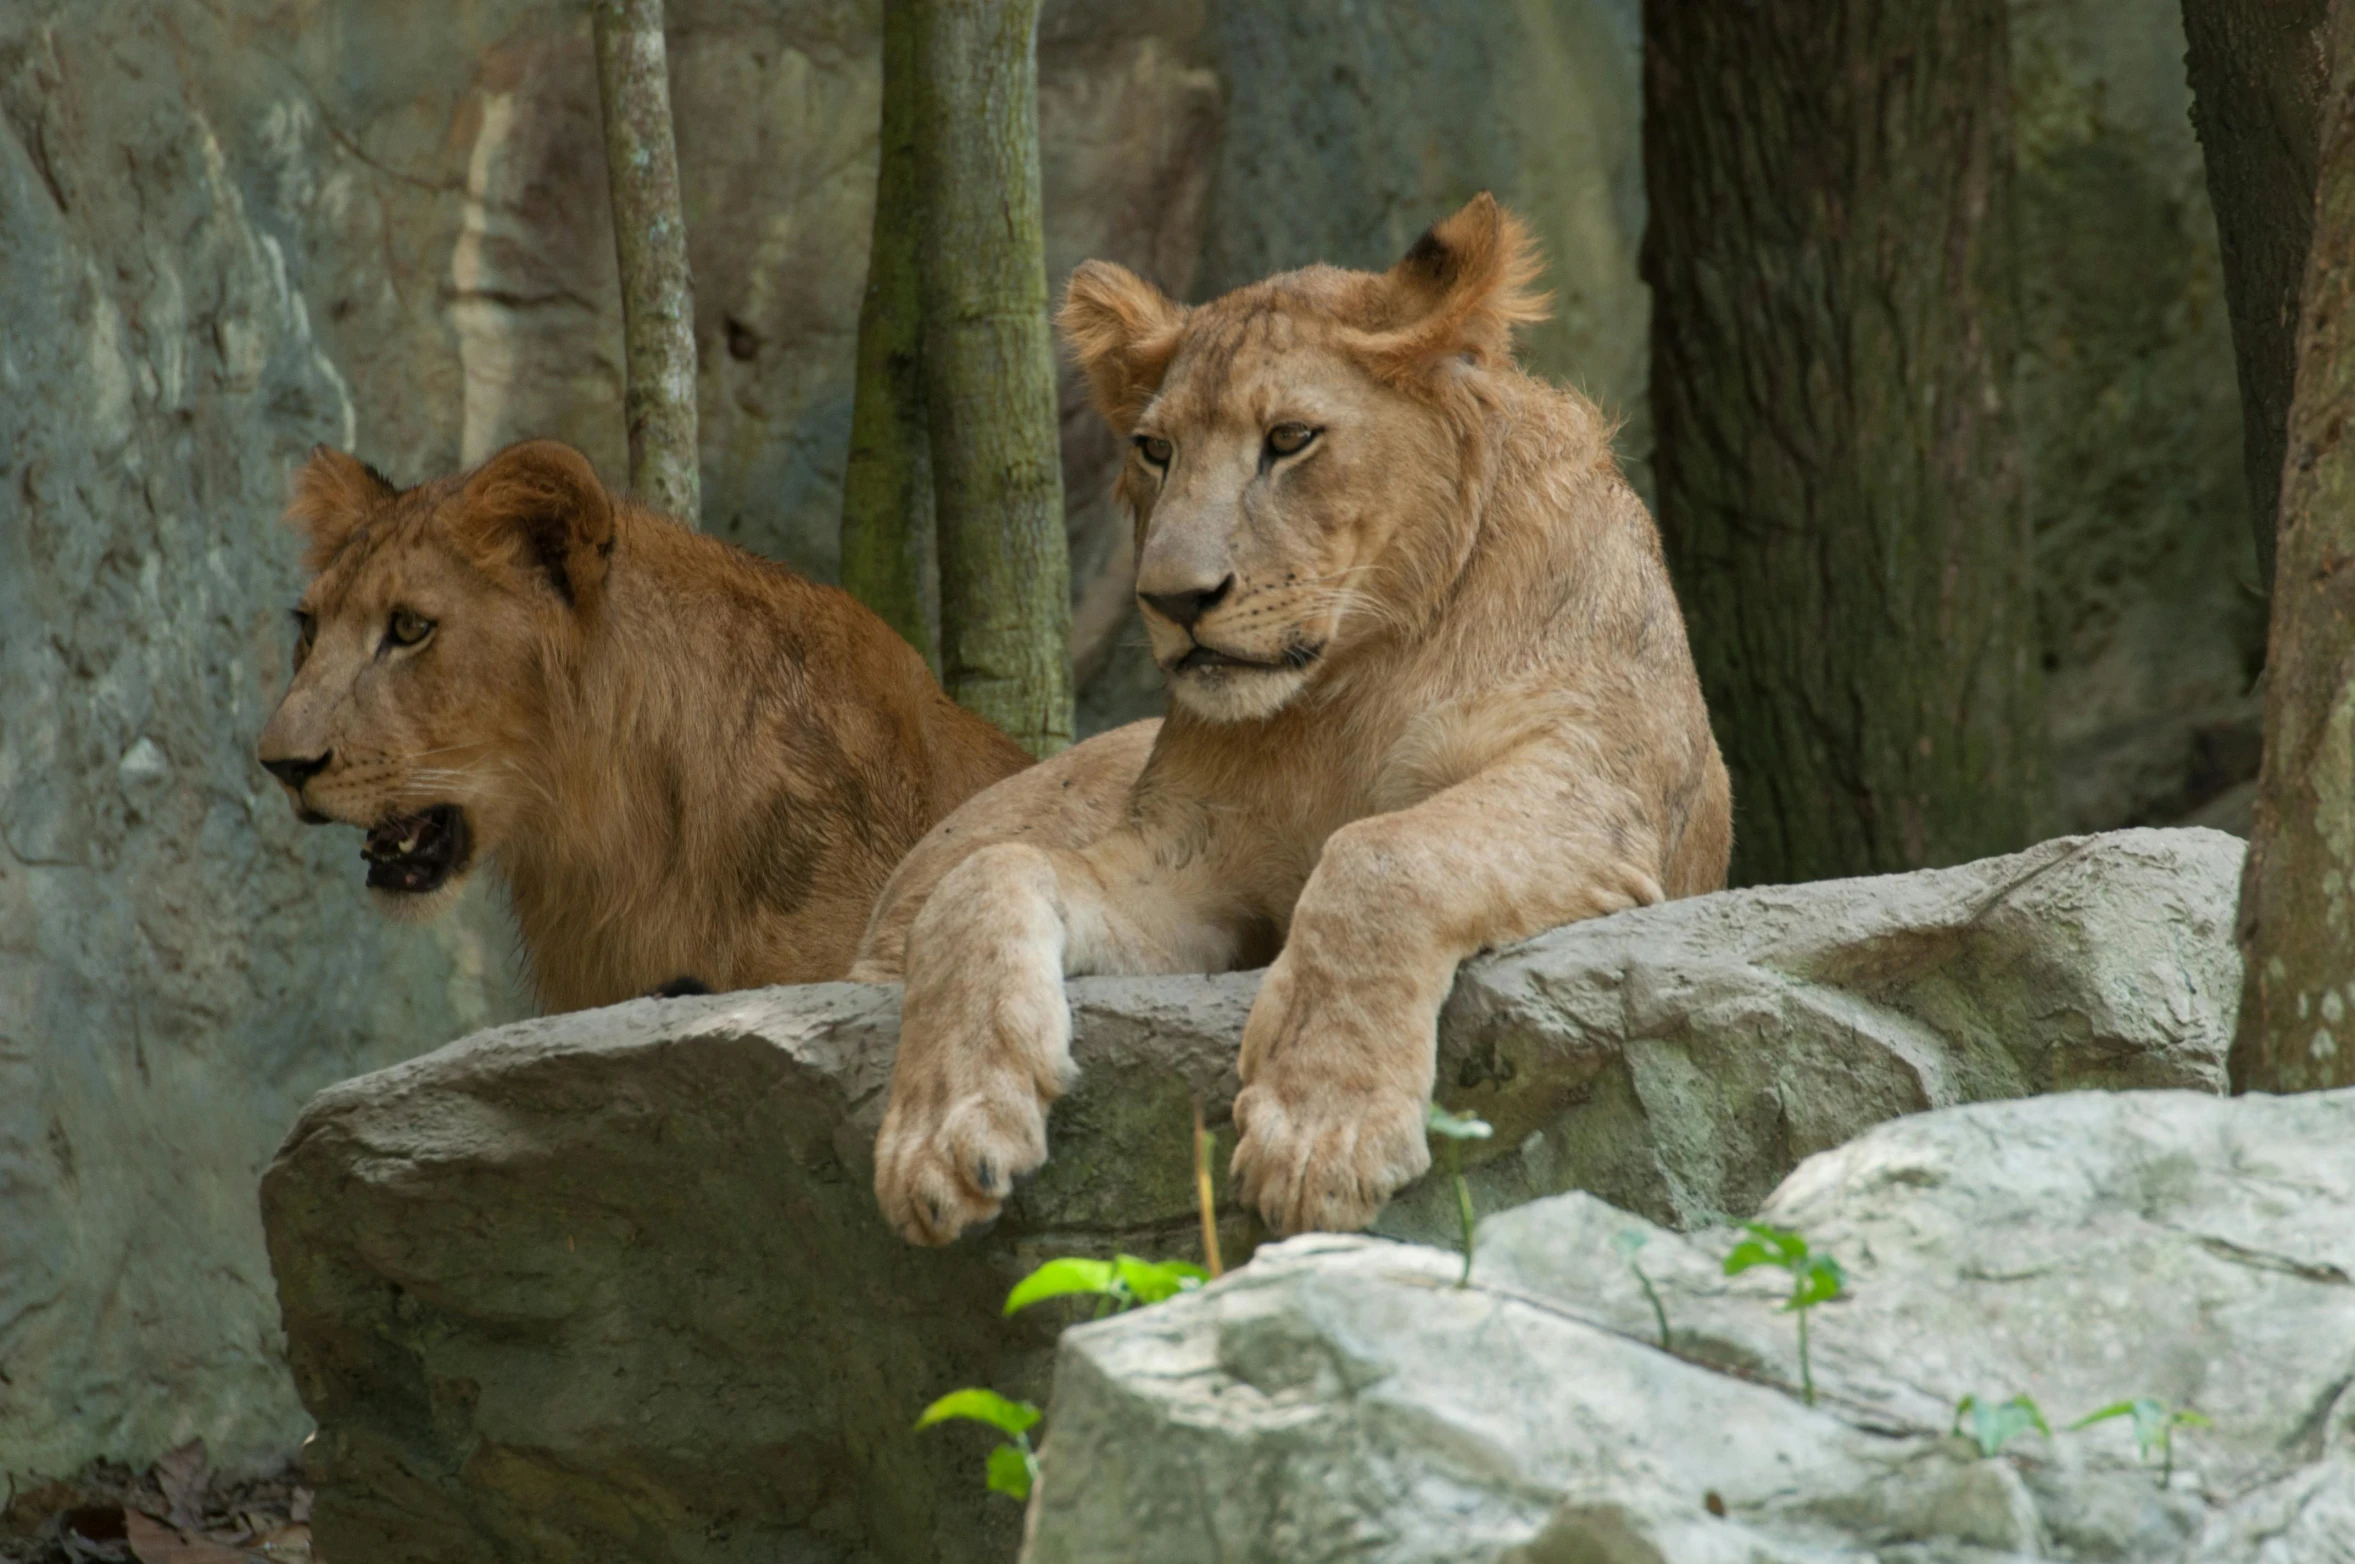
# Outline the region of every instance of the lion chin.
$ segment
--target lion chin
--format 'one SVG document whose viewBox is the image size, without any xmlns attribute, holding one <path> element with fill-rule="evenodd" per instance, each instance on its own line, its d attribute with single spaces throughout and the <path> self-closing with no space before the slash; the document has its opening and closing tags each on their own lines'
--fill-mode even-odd
<svg viewBox="0 0 2355 1564">
<path fill-rule="evenodd" d="M 1172 700 L 1208 722 L 1235 724 L 1268 719 L 1294 701 L 1310 681 L 1306 670 L 1279 666 L 1214 666 L 1190 669 L 1181 667 L 1173 672 L 1170 689 Z"/>
<path fill-rule="evenodd" d="M 467 875 L 460 872 L 430 891 L 420 893 L 393 891 L 370 887 L 370 898 L 379 913 L 392 921 L 420 925 L 431 923 L 448 913 L 461 899 Z"/>
</svg>

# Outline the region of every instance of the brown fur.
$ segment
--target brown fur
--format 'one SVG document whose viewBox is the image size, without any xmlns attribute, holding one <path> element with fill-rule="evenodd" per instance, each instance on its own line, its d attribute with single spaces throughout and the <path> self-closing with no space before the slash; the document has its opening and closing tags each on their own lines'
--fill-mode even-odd
<svg viewBox="0 0 2355 1564">
<path fill-rule="evenodd" d="M 1140 444 L 1120 483 L 1139 530 L 1139 592 L 1157 660 L 1173 672 L 1171 713 L 1156 735 L 1125 729 L 983 793 L 916 849 L 877 905 L 858 974 L 907 977 L 902 1043 L 877 1152 L 876 1190 L 888 1218 L 911 1239 L 938 1243 L 995 1213 L 1013 1177 L 1044 1159 L 1044 1111 L 1070 1078 L 1066 974 L 1219 970 L 1275 956 L 1242 1040 L 1234 1170 L 1240 1192 L 1281 1230 L 1360 1226 L 1429 1161 L 1424 1129 L 1438 1010 L 1462 958 L 1560 923 L 1721 886 L 1730 848 L 1730 795 L 1651 518 L 1615 467 L 1606 421 L 1585 398 L 1526 377 L 1511 363 L 1510 331 L 1540 313 L 1521 227 L 1484 196 L 1440 224 L 1384 275 L 1317 267 L 1276 277 L 1189 311 L 1122 270 L 1094 262 L 1075 273 L 1059 320 L 1106 419 Z M 1199 594 L 1210 604 L 1191 625 L 1159 608 Z"/>
<path fill-rule="evenodd" d="M 312 580 L 301 604 L 316 626 L 258 749 L 264 761 L 330 756 L 293 796 L 304 817 L 363 826 L 445 803 L 463 808 L 474 850 L 502 871 L 543 1008 L 565 1011 L 634 997 L 685 976 L 715 990 L 842 977 L 875 895 L 907 847 L 969 795 L 1027 764 L 1012 741 L 949 702 L 914 650 L 852 598 L 608 494 L 580 453 L 552 441 L 511 447 L 474 473 L 399 490 L 344 453 L 322 449 L 298 477 L 289 517 L 309 534 Z M 455 881 L 429 894 L 376 893 L 398 915 L 429 916 L 455 895 Z M 416 647 L 393 646 L 386 625 L 402 609 L 434 623 Z"/>
</svg>

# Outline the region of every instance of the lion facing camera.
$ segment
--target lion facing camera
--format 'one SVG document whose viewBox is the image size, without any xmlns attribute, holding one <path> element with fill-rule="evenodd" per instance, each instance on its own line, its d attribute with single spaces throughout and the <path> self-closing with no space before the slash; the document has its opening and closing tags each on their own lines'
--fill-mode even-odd
<svg viewBox="0 0 2355 1564">
<path fill-rule="evenodd" d="M 1187 309 L 1119 267 L 1090 262 L 1074 275 L 1058 320 L 1102 414 L 1131 449 L 1118 489 L 1138 528 L 1138 601 L 1172 697 L 1168 719 L 1106 735 L 981 794 L 916 849 L 883 893 L 853 975 L 907 981 L 901 1045 L 877 1149 L 876 1189 L 886 1217 L 909 1239 L 939 1244 L 995 1214 L 1017 1176 L 1043 1161 L 1045 1112 L 1071 1078 L 1066 975 L 1217 971 L 1271 960 L 1242 1039 L 1233 1170 L 1240 1194 L 1281 1231 L 1359 1227 L 1425 1167 L 1437 1013 L 1462 959 L 1551 926 L 1722 886 L 1731 843 L 1729 791 L 1652 519 L 1613 461 L 1607 420 L 1584 397 L 1525 376 L 1511 359 L 1511 331 L 1542 314 L 1521 225 L 1484 195 L 1439 224 L 1380 275 L 1311 266 Z"/>
</svg>

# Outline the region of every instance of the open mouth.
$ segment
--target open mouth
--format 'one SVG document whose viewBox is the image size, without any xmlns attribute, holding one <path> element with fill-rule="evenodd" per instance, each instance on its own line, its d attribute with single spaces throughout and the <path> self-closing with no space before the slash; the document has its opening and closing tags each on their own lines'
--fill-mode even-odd
<svg viewBox="0 0 2355 1564">
<path fill-rule="evenodd" d="M 464 814 L 456 805 L 440 805 L 418 813 L 385 820 L 369 830 L 362 852 L 369 864 L 366 884 L 373 889 L 406 894 L 424 894 L 440 888 L 465 862 L 470 842 Z"/>
<path fill-rule="evenodd" d="M 1181 673 L 1200 670 L 1230 668 L 1270 671 L 1298 670 L 1315 661 L 1322 651 L 1322 646 L 1293 645 L 1276 660 L 1260 660 L 1241 657 L 1198 643 L 1172 666 L 1174 672 Z"/>
</svg>

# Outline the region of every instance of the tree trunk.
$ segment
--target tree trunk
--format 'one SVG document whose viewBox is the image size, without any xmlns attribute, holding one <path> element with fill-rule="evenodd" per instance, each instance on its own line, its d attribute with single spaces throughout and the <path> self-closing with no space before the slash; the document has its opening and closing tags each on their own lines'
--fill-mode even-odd
<svg viewBox="0 0 2355 1564">
<path fill-rule="evenodd" d="M 631 490 L 640 501 L 694 526 L 701 519 L 693 301 L 669 97 L 662 0 L 593 0 L 594 33 L 625 330 L 625 395 Z"/>
<path fill-rule="evenodd" d="M 2182 0 L 2188 71 L 2195 99 L 2193 121 L 2202 146 L 2210 198 L 2216 216 L 2243 408 L 2244 458 L 2262 585 L 2272 581 L 2280 489 L 2294 376 L 2299 303 L 2312 227 L 2318 168 L 2321 102 L 2329 72 L 2322 38 L 2328 0 Z"/>
<path fill-rule="evenodd" d="M 2264 757 L 2244 878 L 2240 921 L 2246 977 L 2230 1075 L 2234 1090 L 2291 1091 L 2355 1085 L 2355 672 L 2355 441 L 2346 425 L 2355 400 L 2355 46 L 2355 0 L 2339 0 L 2325 24 L 2338 64 L 2317 116 L 2321 176 L 2295 346 L 2294 395 L 2288 414 L 2266 683 Z"/>
<path fill-rule="evenodd" d="M 916 0 L 884 0 L 880 158 L 867 283 L 859 321 L 857 377 L 841 529 L 842 585 L 891 624 L 937 668 L 938 580 L 922 342 L 923 325 L 918 262 L 921 217 L 914 134 L 919 100 L 914 58 Z"/>
<path fill-rule="evenodd" d="M 1652 376 L 1660 514 L 1714 720 L 1735 782 L 1738 883 L 1910 869 L 2016 848 L 2033 838 L 2048 809 L 2049 776 L 2020 443 L 2006 406 L 2017 330 L 2005 0 L 1850 0 L 1745 6 L 1650 0 L 1646 9 L 1646 172 L 1651 204 L 1644 268 L 1654 291 Z"/>
<path fill-rule="evenodd" d="M 1069 745 L 1073 722 L 1067 544 L 1064 529 L 1055 369 L 1047 310 L 1038 140 L 1035 40 L 1039 0 L 911 0 L 921 94 L 914 130 L 922 222 L 919 262 L 924 299 L 923 372 L 926 380 L 940 574 L 940 649 L 944 683 L 952 696 L 1042 757 Z"/>
</svg>

